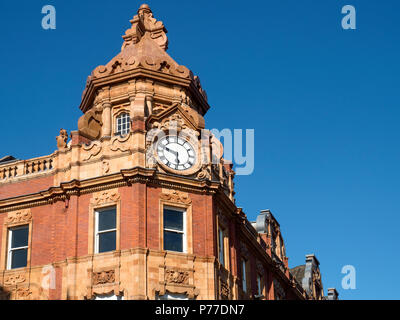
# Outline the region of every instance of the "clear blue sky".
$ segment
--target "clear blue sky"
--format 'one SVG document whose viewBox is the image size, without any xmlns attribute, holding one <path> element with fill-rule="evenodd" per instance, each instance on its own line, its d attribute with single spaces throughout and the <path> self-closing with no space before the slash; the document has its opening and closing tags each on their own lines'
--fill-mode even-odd
<svg viewBox="0 0 400 320">
<path fill-rule="evenodd" d="M 338 287 L 341 299 L 399 299 L 400 280 L 396 272 L 399 268 L 400 182 L 399 122 L 400 118 L 399 73 L 400 2 L 395 0 L 341 1 L 337 0 L 315 1 L 304 0 L 260 1 L 148 1 L 157 19 L 163 21 L 169 32 L 170 48 L 168 52 L 179 63 L 188 67 L 200 76 L 203 86 L 207 91 L 211 108 L 206 118 L 208 128 L 255 128 L 256 142 L 255 174 L 236 178 L 237 202 L 252 221 L 261 209 L 270 208 L 281 224 L 291 267 L 304 263 L 304 254 L 315 253 L 319 259 L 325 288 Z M 78 107 L 86 78 L 96 66 L 106 63 L 120 51 L 123 34 L 141 2 L 133 1 L 88 1 L 0 1 L 1 62 L 0 97 L 1 113 L 0 138 L 0 155 L 10 154 L 23 159 L 52 153 L 56 148 L 55 138 L 61 128 L 75 131 L 80 113 Z M 47 32 L 41 28 L 41 7 L 47 4 L 53 4 L 57 10 L 57 30 Z M 355 5 L 357 12 L 357 30 L 344 31 L 341 27 L 341 8 L 347 4 Z M 357 290 L 348 291 L 341 289 L 341 268 L 349 263 L 357 269 Z"/>
</svg>

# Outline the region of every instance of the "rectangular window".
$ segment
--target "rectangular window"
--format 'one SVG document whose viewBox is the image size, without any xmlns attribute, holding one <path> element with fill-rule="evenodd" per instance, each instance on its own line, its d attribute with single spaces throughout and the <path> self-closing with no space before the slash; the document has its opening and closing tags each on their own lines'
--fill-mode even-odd
<svg viewBox="0 0 400 320">
<path fill-rule="evenodd" d="M 117 232 L 116 225 L 116 207 L 112 207 L 110 208 L 102 209 L 95 212 L 96 239 L 95 240 L 95 253 L 100 253 L 112 251 L 116 250 L 116 236 Z"/>
<path fill-rule="evenodd" d="M 263 279 L 261 275 L 257 275 L 257 281 L 258 291 L 258 295 L 260 298 L 263 294 Z"/>
<path fill-rule="evenodd" d="M 26 226 L 18 227 L 9 229 L 8 250 L 8 269 L 12 269 L 23 268 L 27 266 L 28 246 L 29 231 L 29 227 L 27 224 Z"/>
<path fill-rule="evenodd" d="M 224 239 L 224 232 L 220 227 L 219 229 L 219 261 L 222 266 L 225 266 L 225 256 Z"/>
<path fill-rule="evenodd" d="M 247 292 L 247 276 L 246 272 L 247 272 L 246 264 L 247 264 L 246 260 L 243 259 L 242 262 L 242 287 L 244 292 Z"/>
<path fill-rule="evenodd" d="M 171 251 L 182 252 L 186 252 L 186 212 L 182 209 L 164 208 L 163 214 L 164 234 L 164 250 Z"/>
</svg>

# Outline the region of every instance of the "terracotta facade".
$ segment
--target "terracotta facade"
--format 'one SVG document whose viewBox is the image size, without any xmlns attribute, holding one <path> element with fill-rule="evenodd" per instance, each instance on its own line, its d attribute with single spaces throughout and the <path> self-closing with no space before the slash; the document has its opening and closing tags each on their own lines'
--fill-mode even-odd
<svg viewBox="0 0 400 320">
<path fill-rule="evenodd" d="M 78 120 L 78 130 L 68 133 L 62 129 L 56 140 L 58 149 L 49 156 L 27 160 L 8 160 L 0 164 L 0 294 L 3 299 L 92 299 L 97 296 L 112 295 L 126 299 L 159 299 L 169 294 L 190 299 L 320 299 L 313 290 L 306 291 L 290 272 L 279 225 L 270 212 L 264 212 L 255 223 L 249 222 L 244 212 L 235 206 L 232 165 L 223 159 L 213 146 L 220 146 L 210 132 L 205 131 L 204 115 L 210 107 L 199 79 L 187 68 L 176 63 L 166 52 L 168 45 L 167 31 L 162 22 L 156 20 L 147 5 L 142 5 L 125 34 L 121 53 L 104 66 L 98 66 L 88 78 L 80 107 L 84 115 Z M 194 145 L 196 160 L 192 167 L 181 171 L 170 167 L 160 160 L 154 147 L 152 132 L 164 132 L 172 128 L 188 141 L 207 142 Z M 164 208 L 176 208 L 185 213 L 184 226 L 184 252 L 164 251 Z M 104 208 L 116 208 L 115 250 L 96 254 L 96 212 Z M 10 230 L 19 226 L 28 226 L 27 267 L 14 269 L 9 268 Z M 120 134 L 119 121 L 124 118 L 129 120 L 128 133 Z"/>
</svg>

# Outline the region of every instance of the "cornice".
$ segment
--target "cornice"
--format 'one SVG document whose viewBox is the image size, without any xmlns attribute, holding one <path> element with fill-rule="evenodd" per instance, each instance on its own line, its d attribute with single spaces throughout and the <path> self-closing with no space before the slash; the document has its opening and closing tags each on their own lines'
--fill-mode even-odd
<svg viewBox="0 0 400 320">
<path fill-rule="evenodd" d="M 163 82 L 188 88 L 193 95 L 199 102 L 202 109 L 203 115 L 208 111 L 210 107 L 207 102 L 197 89 L 192 78 L 184 78 L 170 74 L 149 70 L 140 66 L 134 69 L 99 78 L 92 79 L 85 91 L 79 108 L 85 113 L 90 107 L 94 99 L 96 90 L 102 87 L 129 81 L 130 80 L 141 77 Z"/>
<path fill-rule="evenodd" d="M 205 194 L 215 194 L 221 188 L 219 182 L 214 181 L 212 182 L 203 180 L 201 181 L 190 178 L 164 173 L 160 173 L 153 169 L 148 169 L 140 167 L 122 170 L 118 173 L 105 176 L 101 176 L 81 181 L 75 180 L 63 183 L 56 187 L 51 187 L 46 190 L 31 194 L 10 198 L 0 200 L 0 213 L 51 204 L 60 201 L 64 201 L 75 195 L 87 194 L 113 188 L 117 188 L 125 186 L 129 186 L 135 183 L 142 183 L 154 186 L 168 188 L 172 188 L 183 191 Z"/>
</svg>

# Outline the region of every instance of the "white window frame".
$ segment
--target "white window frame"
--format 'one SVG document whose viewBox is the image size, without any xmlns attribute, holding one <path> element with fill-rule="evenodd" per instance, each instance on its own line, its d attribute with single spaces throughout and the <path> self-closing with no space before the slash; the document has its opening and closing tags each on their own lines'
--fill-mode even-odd
<svg viewBox="0 0 400 320">
<path fill-rule="evenodd" d="M 218 256 L 220 264 L 225 267 L 225 240 L 224 242 L 225 236 L 224 231 L 219 225 L 219 236 L 218 234 L 219 242 L 219 249 Z"/>
<path fill-rule="evenodd" d="M 181 252 L 179 251 L 175 251 L 167 250 L 164 248 L 165 238 L 165 231 L 181 234 L 183 234 L 182 241 L 183 241 L 182 252 L 183 253 L 187 253 L 187 213 L 186 209 L 177 207 L 167 206 L 163 206 L 163 247 L 165 251 L 176 252 Z M 171 210 L 175 211 L 180 212 L 183 214 L 183 231 L 178 231 L 173 229 L 169 229 L 165 227 L 164 218 L 164 210 Z"/>
<path fill-rule="evenodd" d="M 246 260 L 242 258 L 242 286 L 243 292 L 247 293 L 247 273 L 246 275 L 247 267 L 247 262 Z"/>
<path fill-rule="evenodd" d="M 12 255 L 13 251 L 15 251 L 25 249 L 27 250 L 27 258 L 28 260 L 29 241 L 29 225 L 24 225 L 20 226 L 14 227 L 8 229 L 8 245 L 7 264 L 7 270 L 14 270 L 10 267 L 12 267 Z M 28 242 L 26 246 L 15 248 L 11 248 L 12 240 L 12 235 L 13 231 L 20 229 L 22 229 L 23 228 L 27 228 L 28 230 Z"/>
<path fill-rule="evenodd" d="M 131 130 L 130 125 L 130 116 L 129 112 L 123 112 L 116 117 L 116 127 L 115 129 L 116 135 L 124 136 L 130 133 Z M 121 130 L 120 132 L 119 130 L 119 126 L 121 126 Z M 127 126 L 127 127 L 128 128 L 122 129 L 122 127 L 124 127 Z M 129 121 L 125 120 L 128 119 L 129 119 Z"/>
<path fill-rule="evenodd" d="M 110 206 L 112 207 L 107 207 L 95 210 L 95 254 L 99 254 L 99 235 L 105 233 L 115 232 L 116 238 L 116 242 L 117 240 L 117 207 L 115 206 Z M 99 213 L 103 212 L 104 211 L 111 210 L 109 209 L 113 209 L 115 210 L 115 214 L 116 224 L 115 228 L 106 230 L 99 231 Z M 117 249 L 117 242 L 115 246 Z"/>
</svg>

